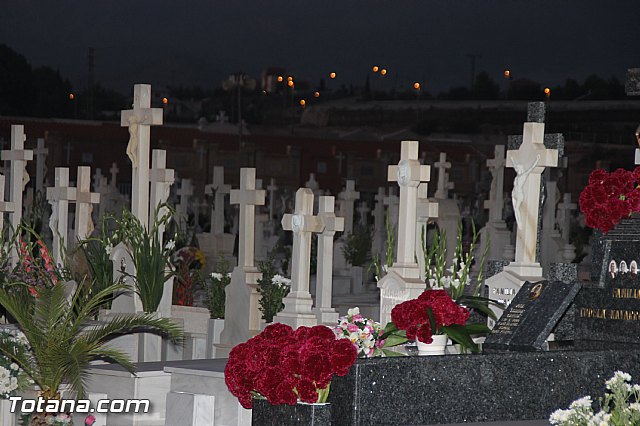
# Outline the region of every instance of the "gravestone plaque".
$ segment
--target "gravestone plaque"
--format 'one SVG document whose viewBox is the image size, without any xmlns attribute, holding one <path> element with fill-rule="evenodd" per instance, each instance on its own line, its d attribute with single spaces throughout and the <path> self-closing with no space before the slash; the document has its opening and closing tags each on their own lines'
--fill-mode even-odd
<svg viewBox="0 0 640 426">
<path fill-rule="evenodd" d="M 526 281 L 496 324 L 492 332 L 487 338 L 482 349 L 492 350 L 531 351 L 543 349 L 543 345 L 554 327 L 571 303 L 580 289 L 580 283 L 564 283 L 557 281 L 545 281 L 533 282 Z"/>
<path fill-rule="evenodd" d="M 638 267 L 640 263 L 640 218 L 623 219 L 614 229 L 600 238 L 601 256 L 597 260 L 598 278 L 594 287 L 584 288 L 576 299 L 576 313 L 575 326 L 576 340 L 587 340 L 640 343 L 640 279 L 638 275 Z"/>
</svg>

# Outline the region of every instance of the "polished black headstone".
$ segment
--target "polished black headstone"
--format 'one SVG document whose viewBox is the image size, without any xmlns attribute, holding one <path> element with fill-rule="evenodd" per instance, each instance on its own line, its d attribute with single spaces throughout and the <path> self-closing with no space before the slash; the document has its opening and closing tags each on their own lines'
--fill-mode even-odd
<svg viewBox="0 0 640 426">
<path fill-rule="evenodd" d="M 527 281 L 523 285 L 494 327 L 492 332 L 486 339 L 483 345 L 484 351 L 501 350 L 526 351 L 543 350 L 543 346 L 550 333 L 563 315 L 580 289 L 580 284 L 576 282 L 570 283 L 565 283 L 558 281 L 543 281 L 532 283 Z"/>
<path fill-rule="evenodd" d="M 601 236 L 597 244 L 600 248 L 598 258 L 594 258 L 594 274 L 597 278 L 595 286 L 583 289 L 576 299 L 575 340 L 589 340 L 617 342 L 640 343 L 640 277 L 639 273 L 640 257 L 640 218 L 623 219 L 615 228 L 605 235 Z"/>
</svg>

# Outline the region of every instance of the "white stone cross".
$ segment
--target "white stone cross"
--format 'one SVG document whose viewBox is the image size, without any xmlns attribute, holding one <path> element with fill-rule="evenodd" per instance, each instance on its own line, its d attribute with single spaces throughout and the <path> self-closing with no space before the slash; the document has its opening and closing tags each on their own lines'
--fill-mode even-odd
<svg viewBox="0 0 640 426">
<path fill-rule="evenodd" d="M 361 201 L 358 206 L 357 210 L 359 214 L 359 223 L 362 227 L 366 229 L 367 228 L 368 214 L 371 210 L 368 206 L 367 202 L 365 201 Z"/>
<path fill-rule="evenodd" d="M 496 145 L 494 149 L 495 157 L 486 161 L 486 163 L 492 175 L 491 189 L 490 190 L 489 199 L 484 201 L 484 208 L 489 209 L 489 222 L 498 222 L 502 221 L 504 198 L 503 188 L 504 186 L 504 168 L 506 164 L 505 153 L 505 145 Z"/>
<path fill-rule="evenodd" d="M 422 241 L 423 230 L 431 219 L 438 218 L 439 206 L 439 202 L 431 202 L 428 196 L 428 182 L 422 182 L 418 187 L 418 196 L 417 215 L 415 243 L 415 253 L 420 272 L 421 279 L 425 280 L 425 265 L 424 252 L 425 248 Z"/>
<path fill-rule="evenodd" d="M 26 139 L 23 125 L 11 125 L 11 149 L 1 151 L 0 158 L 10 162 L 10 202 L 12 202 L 14 207 L 14 211 L 9 213 L 9 219 L 14 232 L 20 225 L 22 217 L 23 196 L 24 186 L 28 183 L 29 179 L 26 169 L 27 161 L 33 160 L 33 150 L 24 150 L 24 143 Z M 12 259 L 17 261 L 17 253 L 12 248 Z"/>
<path fill-rule="evenodd" d="M 47 188 L 47 199 L 52 207 L 52 213 L 49 220 L 49 226 L 53 235 L 53 247 L 52 254 L 57 265 L 63 264 L 62 247 L 67 243 L 68 229 L 68 216 L 69 212 L 68 203 L 76 200 L 76 188 L 69 186 L 69 168 L 55 168 L 55 183 L 53 187 Z"/>
<path fill-rule="evenodd" d="M 518 150 L 507 150 L 507 166 L 516 169 L 516 175 L 512 197 L 514 212 L 516 216 L 517 228 L 515 266 L 530 267 L 534 269 L 521 270 L 523 276 L 538 276 L 540 272 L 539 265 L 536 261 L 537 238 L 541 175 L 546 167 L 556 167 L 558 163 L 558 150 L 544 148 L 544 122 L 524 122 L 523 139 Z"/>
<path fill-rule="evenodd" d="M 12 202 L 4 201 L 5 183 L 5 176 L 0 174 L 0 232 L 4 231 L 4 212 L 14 212 L 14 206 Z"/>
<path fill-rule="evenodd" d="M 316 297 L 314 312 L 318 321 L 316 322 L 334 326 L 338 319 L 338 314 L 332 306 L 333 264 L 334 236 L 337 231 L 343 231 L 344 227 L 344 219 L 341 217 L 336 217 L 334 211 L 335 201 L 335 197 L 331 196 L 321 196 L 319 199 L 319 211 L 318 215 L 321 219 L 324 225 L 324 230 L 318 235 L 317 262 Z"/>
<path fill-rule="evenodd" d="M 397 181 L 400 188 L 400 200 L 397 239 L 397 252 L 396 261 L 391 268 L 397 272 L 399 276 L 408 279 L 419 277 L 419 269 L 415 259 L 415 238 L 417 203 L 418 187 L 421 182 L 428 182 L 430 178 L 430 166 L 420 164 L 418 160 L 419 141 L 402 141 L 401 150 L 401 158 L 398 165 L 388 166 L 388 181 Z"/>
<path fill-rule="evenodd" d="M 163 124 L 163 108 L 151 108 L 151 86 L 144 84 L 135 84 L 134 89 L 133 109 L 121 111 L 121 126 L 129 128 L 130 137 L 126 152 L 132 163 L 132 188 L 131 211 L 140 221 L 144 226 L 148 226 L 149 198 L 149 167 L 150 145 L 150 126 Z"/>
<path fill-rule="evenodd" d="M 48 148 L 45 147 L 45 138 L 37 138 L 37 147 L 33 151 L 36 157 L 36 165 L 35 188 L 36 192 L 41 192 L 43 191 L 45 175 L 46 175 L 46 157 L 48 153 Z"/>
<path fill-rule="evenodd" d="M 165 203 L 169 196 L 171 186 L 175 179 L 174 170 L 166 168 L 166 150 L 153 149 L 152 152 L 152 166 L 149 175 L 151 186 L 149 212 L 149 223 L 150 229 L 154 225 L 156 218 L 160 218 L 168 211 L 167 207 L 163 207 L 156 211 L 161 203 Z M 164 231 L 164 226 L 158 227 L 158 235 L 161 242 Z"/>
<path fill-rule="evenodd" d="M 230 203 L 239 205 L 240 214 L 239 223 L 238 267 L 249 269 L 254 268 L 255 264 L 255 248 L 254 244 L 255 230 L 255 205 L 265 205 L 265 190 L 256 190 L 255 180 L 256 168 L 241 168 L 240 181 L 240 189 L 230 191 Z"/>
<path fill-rule="evenodd" d="M 344 220 L 344 233 L 349 234 L 353 232 L 354 201 L 359 199 L 361 193 L 355 190 L 355 180 L 347 180 L 345 189 L 337 195 L 340 205 L 340 213 Z"/>
<path fill-rule="evenodd" d="M 180 187 L 176 194 L 180 197 L 180 201 L 176 208 L 176 213 L 179 224 L 183 221 L 187 222 L 188 218 L 187 209 L 189 204 L 190 198 L 193 194 L 193 187 L 191 183 L 191 179 L 182 179 Z"/>
<path fill-rule="evenodd" d="M 439 161 L 433 165 L 438 169 L 438 177 L 437 188 L 434 197 L 438 199 L 448 199 L 448 190 L 454 189 L 454 184 L 451 182 L 449 182 L 449 177 L 447 169 L 451 168 L 451 163 L 446 161 L 447 154 L 445 152 L 441 152 Z"/>
<path fill-rule="evenodd" d="M 563 196 L 563 201 L 557 205 L 558 211 L 557 219 L 560 227 L 563 241 L 568 244 L 569 242 L 571 222 L 571 213 L 577 208 L 577 204 L 571 202 L 571 193 L 565 193 Z"/>
<path fill-rule="evenodd" d="M 310 259 L 311 255 L 311 237 L 313 232 L 318 233 L 323 231 L 324 225 L 321 217 L 313 215 L 314 195 L 310 188 L 299 188 L 296 194 L 294 214 L 285 214 L 281 222 L 284 230 L 293 231 L 291 290 L 288 296 L 284 300 L 285 309 L 274 318 L 274 322 L 279 322 L 287 324 L 295 328 L 301 326 L 312 326 L 318 323 L 311 309 L 312 301 L 309 291 Z"/>
<path fill-rule="evenodd" d="M 230 193 L 231 189 L 230 185 L 224 184 L 224 168 L 221 166 L 215 166 L 213 172 L 213 183 L 205 185 L 205 193 L 208 195 L 214 195 L 214 208 L 211 214 L 212 221 L 211 228 L 211 233 L 215 235 L 220 235 L 224 233 L 224 204 L 225 194 Z"/>
<path fill-rule="evenodd" d="M 111 175 L 111 180 L 110 184 L 113 188 L 117 190 L 117 176 L 119 172 L 119 170 L 118 166 L 116 162 L 113 162 L 111 167 L 109 171 Z"/>
<path fill-rule="evenodd" d="M 267 186 L 267 190 L 269 194 L 269 220 L 273 220 L 274 216 L 274 212 L 276 200 L 276 192 L 278 188 L 275 183 L 275 179 L 271 177 L 270 182 L 271 183 Z"/>
<path fill-rule="evenodd" d="M 83 240 L 89 237 L 94 228 L 92 217 L 93 204 L 100 204 L 100 194 L 96 192 L 91 192 L 90 189 L 91 180 L 90 167 L 86 166 L 79 166 L 77 173 L 77 184 L 75 201 L 76 205 L 75 212 L 75 235 L 77 240 Z"/>
</svg>

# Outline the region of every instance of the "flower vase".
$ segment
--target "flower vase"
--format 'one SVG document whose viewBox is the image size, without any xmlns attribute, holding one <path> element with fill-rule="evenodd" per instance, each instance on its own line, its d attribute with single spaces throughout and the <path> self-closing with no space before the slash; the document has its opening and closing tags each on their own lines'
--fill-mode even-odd
<svg viewBox="0 0 640 426">
<path fill-rule="evenodd" d="M 331 426 L 331 404 L 327 403 L 308 404 L 299 402 L 294 405 L 271 405 L 266 400 L 254 399 L 252 413 L 252 425 L 271 426 L 305 425 L 314 426 Z"/>
<path fill-rule="evenodd" d="M 448 335 L 433 335 L 432 338 L 433 339 L 432 343 L 424 343 L 419 340 L 416 340 L 418 352 L 418 354 L 423 356 L 438 355 L 444 355 L 446 348 L 448 339 Z"/>
</svg>

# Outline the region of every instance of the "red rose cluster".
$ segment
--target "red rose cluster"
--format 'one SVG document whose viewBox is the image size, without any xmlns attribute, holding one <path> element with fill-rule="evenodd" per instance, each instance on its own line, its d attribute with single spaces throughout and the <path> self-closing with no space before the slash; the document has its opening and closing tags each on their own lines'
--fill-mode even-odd
<svg viewBox="0 0 640 426">
<path fill-rule="evenodd" d="M 355 362 L 357 355 L 356 347 L 347 339 L 337 339 L 333 331 L 326 326 L 300 327 L 294 331 L 289 325 L 274 323 L 266 328 L 263 332 L 243 343 L 233 347 L 225 368 L 225 381 L 231 393 L 236 396 L 243 407 L 252 408 L 252 392 L 258 393 L 264 397 L 273 405 L 285 404 L 294 405 L 298 400 L 309 403 L 318 403 L 318 391 L 327 388 L 334 374 L 344 377 Z"/>
<path fill-rule="evenodd" d="M 581 212 L 585 213 L 587 226 L 599 229 L 605 233 L 611 230 L 622 218 L 627 217 L 633 212 L 640 211 L 640 192 L 637 187 L 640 182 L 640 167 L 636 167 L 633 172 L 622 169 L 610 173 L 602 169 L 597 169 L 592 172 L 587 186 L 580 195 L 579 202 Z"/>
<path fill-rule="evenodd" d="M 417 339 L 424 343 L 431 343 L 433 334 L 438 332 L 440 326 L 449 326 L 453 324 L 465 325 L 468 319 L 470 314 L 468 309 L 458 305 L 453 300 L 445 290 L 425 290 L 418 298 L 401 303 L 394 307 L 391 313 L 392 320 L 396 327 L 401 330 L 406 330 L 407 339 L 412 340 Z M 431 308 L 436 324 L 436 331 L 431 329 L 427 308 Z"/>
</svg>

